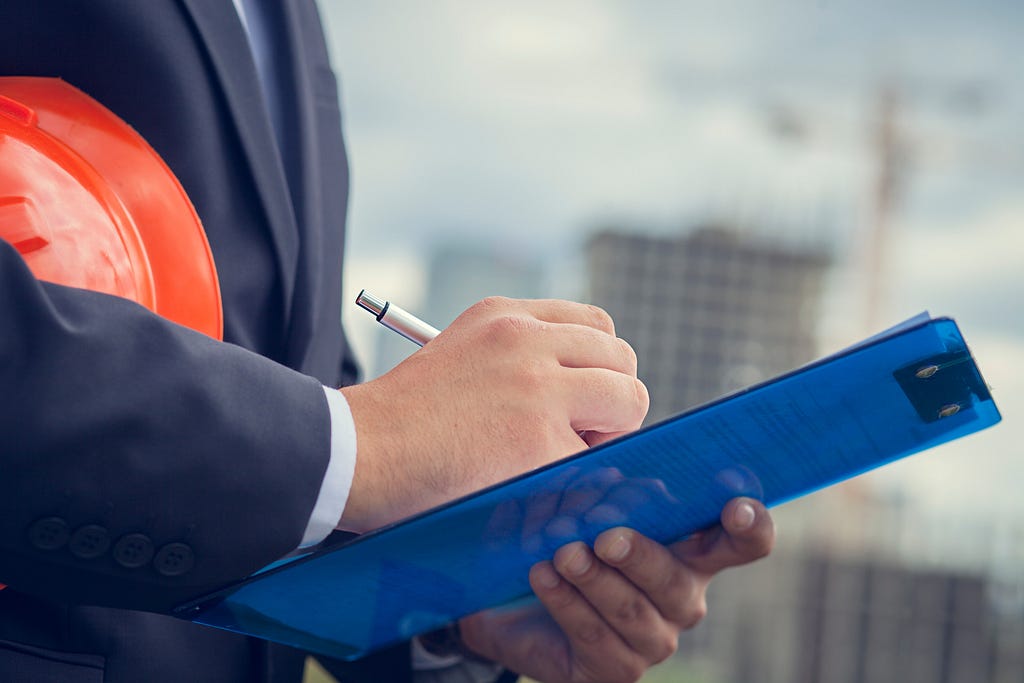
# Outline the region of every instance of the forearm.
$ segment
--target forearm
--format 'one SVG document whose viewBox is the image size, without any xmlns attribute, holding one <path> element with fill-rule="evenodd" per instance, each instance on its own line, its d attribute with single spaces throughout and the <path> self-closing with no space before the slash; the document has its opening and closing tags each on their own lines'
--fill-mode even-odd
<svg viewBox="0 0 1024 683">
<path fill-rule="evenodd" d="M 330 436 L 326 401 L 320 383 L 237 347 L 221 343 L 172 324 L 125 300 L 36 281 L 7 243 L 0 243 L 0 364 L 5 390 L 0 402 L 0 466 L 0 580 L 18 589 L 68 601 L 162 611 L 212 588 L 243 577 L 298 546 L 325 471 Z M 148 538 L 153 556 L 169 544 L 182 543 L 192 551 L 192 567 L 177 576 L 159 571 L 152 560 L 141 566 L 127 566 L 115 552 L 119 541 L 132 533 Z M 82 557 L 70 546 L 76 531 L 88 526 L 101 528 L 110 546 L 96 557 Z M 70 538 L 50 550 L 29 532 L 35 523 L 49 518 L 63 521 Z"/>
</svg>

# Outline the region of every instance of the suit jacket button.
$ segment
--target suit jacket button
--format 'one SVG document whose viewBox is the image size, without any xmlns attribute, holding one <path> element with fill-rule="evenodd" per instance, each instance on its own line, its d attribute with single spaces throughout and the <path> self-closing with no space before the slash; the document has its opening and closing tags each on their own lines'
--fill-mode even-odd
<svg viewBox="0 0 1024 683">
<path fill-rule="evenodd" d="M 63 546 L 68 540 L 70 533 L 66 521 L 58 517 L 46 517 L 36 521 L 29 527 L 29 540 L 32 546 L 40 550 L 54 550 Z"/>
<path fill-rule="evenodd" d="M 120 538 L 114 547 L 113 558 L 118 564 L 126 568 L 132 569 L 141 567 L 147 564 L 154 555 L 154 547 L 150 537 L 140 533 L 131 533 Z"/>
<path fill-rule="evenodd" d="M 72 555 L 81 559 L 93 559 L 104 554 L 110 546 L 110 538 L 106 528 L 98 525 L 85 525 L 76 530 L 72 536 L 69 545 L 69 549 Z"/>
<path fill-rule="evenodd" d="M 172 577 L 182 575 L 190 571 L 194 564 L 194 554 L 190 546 L 183 543 L 171 543 L 162 547 L 154 559 L 154 566 L 161 575 Z"/>
</svg>

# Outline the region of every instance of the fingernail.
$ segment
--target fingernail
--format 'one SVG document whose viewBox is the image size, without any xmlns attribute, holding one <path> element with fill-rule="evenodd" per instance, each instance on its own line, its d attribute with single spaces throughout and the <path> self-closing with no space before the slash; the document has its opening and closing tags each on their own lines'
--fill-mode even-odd
<svg viewBox="0 0 1024 683">
<path fill-rule="evenodd" d="M 745 530 L 751 527 L 755 520 L 756 514 L 752 505 L 748 503 L 744 502 L 737 505 L 733 515 L 733 523 L 736 530 Z"/>
<path fill-rule="evenodd" d="M 547 589 L 555 589 L 559 584 L 560 580 L 558 575 L 551 567 L 547 566 L 536 571 L 536 581 L 543 587 Z"/>
<path fill-rule="evenodd" d="M 625 559 L 628 555 L 631 549 L 631 545 L 625 534 L 620 532 L 615 534 L 614 539 L 609 543 L 605 545 L 602 554 L 604 558 L 613 562 L 619 562 Z"/>
<path fill-rule="evenodd" d="M 566 564 L 565 569 L 568 573 L 575 576 L 579 576 L 585 573 L 590 567 L 592 563 L 588 551 L 584 548 L 580 548 L 570 559 Z"/>
</svg>

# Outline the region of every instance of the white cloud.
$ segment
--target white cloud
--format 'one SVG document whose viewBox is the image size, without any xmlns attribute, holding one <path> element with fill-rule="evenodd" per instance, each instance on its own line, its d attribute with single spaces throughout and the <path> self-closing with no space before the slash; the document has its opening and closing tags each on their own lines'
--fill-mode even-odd
<svg viewBox="0 0 1024 683">
<path fill-rule="evenodd" d="M 906 279 L 928 288 L 940 291 L 984 281 L 991 276 L 1012 273 L 1020 276 L 1024 262 L 1024 197 L 1011 196 L 1001 203 L 985 206 L 979 215 L 945 223 L 932 221 L 911 223 L 897 227 L 892 251 L 897 257 L 894 261 L 904 270 Z"/>
<path fill-rule="evenodd" d="M 964 216 L 952 222 L 925 220 L 900 225 L 895 229 L 890 249 L 889 278 L 892 307 L 925 308 L 955 316 L 972 329 L 1024 336 L 1024 316 L 1018 308 L 1024 294 L 1024 202 L 1017 196 L 1008 196 L 1004 201 L 988 205 L 975 216 Z"/>
</svg>

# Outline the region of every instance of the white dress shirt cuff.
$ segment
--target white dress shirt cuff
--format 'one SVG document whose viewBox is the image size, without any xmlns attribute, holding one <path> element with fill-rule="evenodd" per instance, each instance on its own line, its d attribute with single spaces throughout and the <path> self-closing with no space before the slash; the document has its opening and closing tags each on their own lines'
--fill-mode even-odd
<svg viewBox="0 0 1024 683">
<path fill-rule="evenodd" d="M 504 669 L 500 664 L 467 658 L 460 655 L 439 656 L 426 652 L 418 638 L 413 638 L 411 644 L 413 679 L 414 683 L 494 683 L 503 675 Z"/>
<path fill-rule="evenodd" d="M 458 654 L 444 655 L 436 655 L 427 651 L 422 644 L 418 637 L 411 638 L 411 648 L 412 666 L 414 670 L 435 670 L 448 668 L 462 663 L 464 659 L 462 655 Z"/>
<path fill-rule="evenodd" d="M 350 490 L 354 475 L 357 445 L 355 427 L 347 401 L 341 391 L 324 386 L 330 415 L 330 458 L 319 493 L 305 531 L 300 548 L 305 548 L 321 542 L 335 529 L 341 518 Z"/>
</svg>

